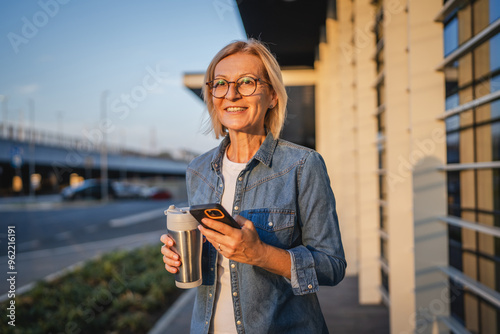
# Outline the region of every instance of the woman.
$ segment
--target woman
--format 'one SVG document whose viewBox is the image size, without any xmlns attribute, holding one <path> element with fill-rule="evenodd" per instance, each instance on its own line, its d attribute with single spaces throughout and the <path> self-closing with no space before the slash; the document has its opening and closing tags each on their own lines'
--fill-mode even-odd
<svg viewBox="0 0 500 334">
<path fill-rule="evenodd" d="M 339 230 L 334 197 L 323 159 L 313 150 L 278 139 L 284 122 L 287 97 L 278 63 L 269 51 L 260 41 L 252 40 L 232 43 L 223 48 L 214 58 L 207 69 L 203 94 L 210 115 L 212 127 L 216 137 L 224 136 L 220 146 L 196 158 L 189 164 L 186 177 L 190 205 L 219 202 L 233 215 L 242 228 L 236 229 L 214 220 L 204 219 L 204 223 L 213 230 L 199 227 L 206 240 L 203 251 L 203 284 L 198 288 L 191 325 L 191 333 L 323 333 L 328 332 L 316 295 L 320 285 L 336 285 L 344 278 L 346 263 Z M 178 255 L 172 251 L 173 241 L 166 234 L 160 238 L 164 244 L 162 252 L 166 270 L 175 274 L 181 264 Z"/>
</svg>

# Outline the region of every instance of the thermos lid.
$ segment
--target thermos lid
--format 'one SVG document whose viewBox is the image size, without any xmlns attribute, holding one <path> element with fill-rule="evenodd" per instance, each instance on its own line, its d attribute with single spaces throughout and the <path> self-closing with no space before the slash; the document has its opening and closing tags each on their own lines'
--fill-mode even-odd
<svg viewBox="0 0 500 334">
<path fill-rule="evenodd" d="M 164 212 L 167 217 L 167 229 L 175 231 L 192 230 L 197 228 L 199 224 L 197 220 L 189 213 L 189 207 L 177 208 L 172 204 L 168 209 L 164 211 Z"/>
</svg>

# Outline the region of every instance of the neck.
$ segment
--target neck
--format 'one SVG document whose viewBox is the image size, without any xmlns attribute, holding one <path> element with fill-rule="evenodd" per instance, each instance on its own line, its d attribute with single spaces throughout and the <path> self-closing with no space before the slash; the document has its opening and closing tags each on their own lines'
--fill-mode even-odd
<svg viewBox="0 0 500 334">
<path fill-rule="evenodd" d="M 261 134 L 253 134 L 237 132 L 231 132 L 230 130 L 229 134 L 231 142 L 227 150 L 227 156 L 229 160 L 234 162 L 241 163 L 245 163 L 249 161 L 255 154 L 258 150 L 264 141 L 266 137 L 265 132 Z"/>
</svg>

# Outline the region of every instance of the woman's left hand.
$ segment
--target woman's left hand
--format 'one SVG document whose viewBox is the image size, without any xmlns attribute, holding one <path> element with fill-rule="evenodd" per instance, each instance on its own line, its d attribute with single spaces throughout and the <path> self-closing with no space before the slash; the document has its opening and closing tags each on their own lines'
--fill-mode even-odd
<svg viewBox="0 0 500 334">
<path fill-rule="evenodd" d="M 203 218 L 203 223 L 215 231 L 205 228 L 199 224 L 199 229 L 209 242 L 225 257 L 234 261 L 260 266 L 265 262 L 267 244 L 263 243 L 259 237 L 254 225 L 251 221 L 241 216 L 236 216 L 235 219 L 241 227 L 241 229 L 231 227 L 219 221 L 207 218 Z"/>
</svg>

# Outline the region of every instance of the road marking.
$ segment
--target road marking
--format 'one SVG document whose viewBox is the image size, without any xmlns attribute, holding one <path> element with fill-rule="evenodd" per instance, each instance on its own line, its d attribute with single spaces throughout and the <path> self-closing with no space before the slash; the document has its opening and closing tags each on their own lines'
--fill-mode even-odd
<svg viewBox="0 0 500 334">
<path fill-rule="evenodd" d="M 153 210 L 136 214 L 110 220 L 109 225 L 114 228 L 126 226 L 143 222 L 149 220 L 162 217 L 164 216 L 164 209 L 159 208 Z"/>
<path fill-rule="evenodd" d="M 39 247 L 41 243 L 41 240 L 37 239 L 33 240 L 22 243 L 19 244 L 18 247 L 21 253 L 25 249 L 31 249 Z"/>
</svg>

